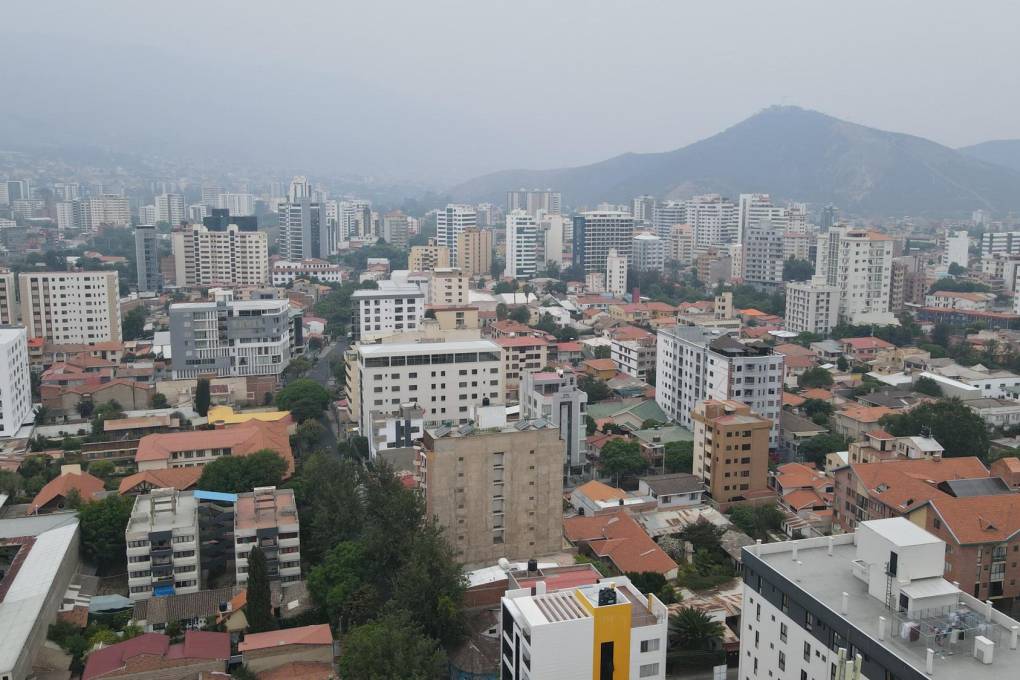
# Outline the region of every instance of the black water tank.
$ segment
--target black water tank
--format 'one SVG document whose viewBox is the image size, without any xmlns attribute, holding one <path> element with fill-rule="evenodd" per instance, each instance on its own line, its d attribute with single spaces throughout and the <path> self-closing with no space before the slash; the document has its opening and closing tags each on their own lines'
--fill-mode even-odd
<svg viewBox="0 0 1020 680">
<path fill-rule="evenodd" d="M 527 565 L 528 572 L 531 573 L 537 572 L 538 568 L 538 564 L 536 559 L 529 559 Z"/>
</svg>

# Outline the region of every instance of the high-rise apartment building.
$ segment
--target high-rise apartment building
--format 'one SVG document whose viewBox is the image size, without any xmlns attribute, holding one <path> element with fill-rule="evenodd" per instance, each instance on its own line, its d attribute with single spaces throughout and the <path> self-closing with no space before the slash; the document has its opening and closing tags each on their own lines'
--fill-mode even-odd
<svg viewBox="0 0 1020 680">
<path fill-rule="evenodd" d="M 701 252 L 713 247 L 727 245 L 738 242 L 739 231 L 738 208 L 730 201 L 717 194 L 707 194 L 694 197 L 686 202 L 686 222 L 693 228 L 696 251 Z"/>
<path fill-rule="evenodd" d="M 743 234 L 741 257 L 743 270 L 743 279 L 745 283 L 778 286 L 782 284 L 785 259 L 785 245 L 786 239 L 785 228 L 767 218 L 749 220 Z"/>
<path fill-rule="evenodd" d="M 774 206 L 768 194 L 740 194 L 738 201 L 738 243 L 744 243 L 750 228 L 760 222 L 767 221 L 781 232 L 785 230 L 789 222 L 787 210 Z"/>
<path fill-rule="evenodd" d="M 614 298 L 622 299 L 627 291 L 628 265 L 628 260 L 627 256 L 619 254 L 616 249 L 610 249 L 607 254 L 606 259 L 606 273 L 605 286 L 606 292 L 610 293 Z"/>
<path fill-rule="evenodd" d="M 177 286 L 188 287 L 225 286 L 261 286 L 267 283 L 269 275 L 268 237 L 266 232 L 241 230 L 237 225 L 231 224 L 222 230 L 211 229 L 199 223 L 180 228 L 171 234 Z"/>
<path fill-rule="evenodd" d="M 158 233 L 154 225 L 140 225 L 135 228 L 135 245 L 137 280 L 137 287 L 139 292 L 158 292 L 162 290 L 163 286 L 162 276 L 159 263 L 159 246 Z"/>
<path fill-rule="evenodd" d="M 503 387 L 501 347 L 488 340 L 443 342 L 360 344 L 350 352 L 347 363 L 348 375 L 347 384 L 352 416 L 356 419 L 362 432 L 370 432 L 373 412 L 391 413 L 399 411 L 402 405 L 416 403 L 425 410 L 424 417 L 429 424 L 439 424 L 447 421 L 460 424 L 473 419 L 473 412 L 478 406 L 502 403 Z"/>
<path fill-rule="evenodd" d="M 946 243 L 945 248 L 945 261 L 946 265 L 953 264 L 966 268 L 969 263 L 969 237 L 968 232 L 962 230 L 953 232 L 947 232 L 945 239 Z"/>
<path fill-rule="evenodd" d="M 822 277 L 815 277 L 811 280 L 803 282 L 790 282 L 786 284 L 785 329 L 795 333 L 812 333 L 825 336 L 838 324 L 839 290 L 836 286 L 829 285 Z"/>
<path fill-rule="evenodd" d="M 185 220 L 186 215 L 184 198 L 182 194 L 167 193 L 155 196 L 154 203 L 156 210 L 156 222 L 166 222 L 173 226 L 179 224 Z"/>
<path fill-rule="evenodd" d="M 668 238 L 672 232 L 673 226 L 687 224 L 687 206 L 686 201 L 678 201 L 672 200 L 660 203 L 655 206 L 654 216 L 653 221 L 656 234 L 663 238 Z"/>
<path fill-rule="evenodd" d="M 557 590 L 548 589 L 546 579 L 528 579 L 535 585 L 506 591 L 501 602 L 501 625 L 498 629 L 501 642 L 501 676 L 502 680 L 530 678 L 566 678 L 604 680 L 627 678 L 634 680 L 664 680 L 666 676 L 666 651 L 669 645 L 669 609 L 652 593 L 643 593 L 625 576 L 600 579 L 597 583 L 580 586 L 570 585 Z"/>
<path fill-rule="evenodd" d="M 565 228 L 569 223 L 562 215 L 542 215 L 538 219 L 539 237 L 539 270 L 549 269 L 550 264 L 560 268 L 563 264 L 565 231 L 569 233 Z"/>
<path fill-rule="evenodd" d="M 649 227 L 654 225 L 656 205 L 656 201 L 655 197 L 648 195 L 643 195 L 633 199 L 631 212 L 636 224 L 642 224 Z"/>
<path fill-rule="evenodd" d="M 630 267 L 636 271 L 663 271 L 666 259 L 666 241 L 655 234 L 644 232 L 635 235 L 632 241 L 632 247 L 630 259 Z"/>
<path fill-rule="evenodd" d="M 371 202 L 363 200 L 351 200 L 339 202 L 339 240 L 362 240 L 371 239 L 374 235 Z"/>
<path fill-rule="evenodd" d="M 93 196 L 84 201 L 82 212 L 82 221 L 81 228 L 88 231 L 96 231 L 103 226 L 126 227 L 131 224 L 131 214 L 128 199 L 115 194 L 104 194 L 97 196 Z"/>
<path fill-rule="evenodd" d="M 19 316 L 18 299 L 18 286 L 15 273 L 8 270 L 0 270 L 0 325 L 17 325 Z"/>
<path fill-rule="evenodd" d="M 585 421 L 587 406 L 587 394 L 578 387 L 575 373 L 567 368 L 549 372 L 528 372 L 520 377 L 519 396 L 521 408 L 521 417 L 526 420 L 545 419 L 559 428 L 559 436 L 565 447 L 564 470 L 569 473 L 581 473 L 587 465 L 586 453 L 587 449 Z"/>
<path fill-rule="evenodd" d="M 285 299 L 234 300 L 231 291 L 216 291 L 214 301 L 171 305 L 169 313 L 171 339 L 173 379 L 189 379 L 204 375 L 221 377 L 267 375 L 278 376 L 291 360 L 291 323 L 289 301 Z"/>
<path fill-rule="evenodd" d="M 968 593 L 969 586 L 946 571 L 948 554 L 945 542 L 908 520 L 901 517 L 862 522 L 853 533 L 744 547 L 741 558 L 743 581 L 739 678 L 882 680 L 927 680 L 931 678 L 990 680 L 1013 675 L 1020 658 L 1016 642 L 1020 623 Z M 989 521 L 983 518 L 970 522 L 976 526 Z"/>
<path fill-rule="evenodd" d="M 287 195 L 288 202 L 293 203 L 297 203 L 303 200 L 312 200 L 312 188 L 306 176 L 295 176 L 290 183 Z"/>
<path fill-rule="evenodd" d="M 1 182 L 4 186 L 4 194 L 0 198 L 4 198 L 3 203 L 10 204 L 18 200 L 30 200 L 32 196 L 31 188 L 29 180 L 8 180 Z"/>
<path fill-rule="evenodd" d="M 607 258 L 611 249 L 615 249 L 618 255 L 625 259 L 629 257 L 634 230 L 633 216 L 623 211 L 599 211 L 582 213 L 573 217 L 573 264 L 582 268 L 585 273 L 606 271 Z"/>
<path fill-rule="evenodd" d="M 477 227 L 477 217 L 474 206 L 451 204 L 437 212 L 436 219 L 437 223 L 436 238 L 437 245 L 448 247 L 450 254 L 451 263 L 459 264 L 460 260 L 458 248 L 458 236 L 464 229 Z"/>
<path fill-rule="evenodd" d="M 1016 254 L 1020 253 L 1020 231 L 1011 231 L 993 232 L 985 231 L 981 237 L 981 252 L 982 256 Z"/>
<path fill-rule="evenodd" d="M 212 207 L 228 210 L 229 213 L 234 216 L 251 216 L 255 215 L 255 196 L 249 193 L 222 193 L 217 196 L 216 203 Z"/>
<path fill-rule="evenodd" d="M 834 206 L 830 204 L 822 208 L 820 215 L 819 226 L 821 231 L 827 231 L 838 223 L 839 216 L 838 209 Z"/>
<path fill-rule="evenodd" d="M 301 579 L 300 547 L 300 526 L 294 491 L 290 489 L 278 489 L 274 487 L 257 487 L 251 492 L 238 494 L 234 507 L 233 537 L 234 543 L 235 584 L 239 586 L 247 586 L 249 569 L 248 558 L 253 548 L 258 547 L 265 557 L 268 580 L 287 584 Z"/>
<path fill-rule="evenodd" d="M 201 189 L 201 204 L 209 208 L 218 207 L 222 207 L 219 202 L 219 197 L 225 193 L 223 187 L 218 185 L 203 185 Z"/>
<path fill-rule="evenodd" d="M 279 223 L 279 245 L 281 255 L 288 260 L 325 259 L 334 253 L 336 244 L 333 236 L 335 232 L 331 230 L 325 216 L 324 206 L 304 197 L 297 201 L 281 204 L 278 209 Z M 297 190 L 301 192 L 300 183 Z"/>
<path fill-rule="evenodd" d="M 120 341 L 122 337 L 118 274 L 114 271 L 90 272 L 42 272 L 20 273 L 19 278 L 22 323 L 26 326 L 29 337 L 41 337 L 52 344 L 88 344 L 110 341 Z"/>
<path fill-rule="evenodd" d="M 26 329 L 22 327 L 1 326 L 0 331 L 0 437 L 7 438 L 14 436 L 23 425 L 32 420 L 33 412 L 32 393 Z"/>
<path fill-rule="evenodd" d="M 65 230 L 76 231 L 84 229 L 85 218 L 83 201 L 78 200 L 71 201 L 61 201 L 56 204 L 55 208 L 56 212 L 57 226 L 59 230 Z"/>
<path fill-rule="evenodd" d="M 535 218 L 523 210 L 514 210 L 507 213 L 506 218 L 506 252 L 504 276 L 513 279 L 534 277 L 538 269 L 539 231 Z"/>
<path fill-rule="evenodd" d="M 772 421 L 770 444 L 774 449 L 778 444 L 780 414 L 782 406 L 783 381 L 785 376 L 784 357 L 765 345 L 743 344 L 718 329 L 678 326 L 659 330 L 657 337 L 656 382 L 656 401 L 671 419 L 693 430 L 692 413 L 700 402 L 707 400 L 742 402 L 750 407 L 753 412 Z"/>
<path fill-rule="evenodd" d="M 563 542 L 562 495 L 563 446 L 557 429 L 545 420 L 521 420 L 509 427 L 502 413 L 502 419 L 458 427 L 444 426 L 425 429 L 418 461 L 419 487 L 424 495 L 427 515 L 436 518 L 445 531 L 459 561 L 468 564 L 491 564 L 505 555 L 542 555 L 560 551 Z M 487 410 L 504 412 L 504 406 L 498 405 Z"/>
<path fill-rule="evenodd" d="M 447 268 L 451 267 L 450 252 L 448 247 L 435 244 L 431 238 L 427 245 L 411 246 L 408 261 L 408 269 L 412 272 L 425 272 L 440 268 Z"/>
<path fill-rule="evenodd" d="M 409 225 L 407 216 L 399 210 L 395 210 L 385 214 L 383 218 L 382 232 L 381 236 L 387 243 L 395 247 L 403 249 L 407 247 L 409 238 Z"/>
<path fill-rule="evenodd" d="M 838 288 L 840 292 L 839 316 L 851 324 L 883 323 L 895 323 L 895 318 L 889 311 L 889 298 L 891 285 L 893 245 L 891 237 L 878 232 L 846 227 L 834 227 L 819 237 L 816 264 L 816 275 L 824 276 L 827 283 Z"/>
<path fill-rule="evenodd" d="M 517 210 L 524 210 L 534 217 L 537 217 L 540 211 L 549 214 L 561 214 L 561 194 L 550 189 L 543 190 L 535 189 L 531 190 L 522 189 L 507 192 L 507 213 Z"/>
<path fill-rule="evenodd" d="M 768 491 L 769 439 L 772 421 L 754 414 L 745 403 L 726 400 L 708 400 L 698 403 L 691 416 L 694 423 L 693 474 L 701 480 L 714 501 L 724 503 L 745 499 Z"/>
<path fill-rule="evenodd" d="M 417 330 L 425 312 L 425 294 L 417 285 L 400 285 L 390 281 L 380 281 L 378 289 L 363 289 L 355 291 L 351 297 L 355 315 L 352 320 L 351 329 L 354 340 L 362 342 L 371 342 L 391 335 Z"/>
<path fill-rule="evenodd" d="M 198 502 L 194 495 L 169 489 L 153 489 L 150 493 L 137 495 L 125 532 L 129 598 L 136 601 L 161 596 L 199 592 L 201 577 Z"/>
<path fill-rule="evenodd" d="M 465 274 L 473 276 L 490 274 L 492 266 L 493 238 L 493 231 L 489 229 L 476 227 L 469 227 L 464 229 L 457 234 L 456 252 L 458 253 L 458 260 L 457 265 Z"/>
</svg>

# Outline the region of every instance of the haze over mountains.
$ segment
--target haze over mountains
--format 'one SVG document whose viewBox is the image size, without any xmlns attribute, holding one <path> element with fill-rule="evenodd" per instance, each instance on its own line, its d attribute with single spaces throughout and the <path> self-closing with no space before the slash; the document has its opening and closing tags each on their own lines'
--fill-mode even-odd
<svg viewBox="0 0 1020 680">
<path fill-rule="evenodd" d="M 1020 141 L 987 142 L 959 151 L 920 137 L 874 129 L 796 107 L 771 107 L 713 136 L 677 150 L 661 153 L 625 154 L 586 166 L 548 170 L 508 170 L 478 177 L 449 190 L 456 200 L 504 202 L 507 189 L 523 187 L 552 187 L 562 192 L 565 205 L 591 207 L 602 201 L 628 203 L 633 197 L 647 193 L 661 198 L 684 198 L 700 193 L 720 193 L 735 197 L 740 192 L 768 192 L 776 199 L 835 204 L 847 212 L 867 216 L 969 216 L 974 209 L 983 208 L 997 214 L 1020 208 Z"/>
</svg>

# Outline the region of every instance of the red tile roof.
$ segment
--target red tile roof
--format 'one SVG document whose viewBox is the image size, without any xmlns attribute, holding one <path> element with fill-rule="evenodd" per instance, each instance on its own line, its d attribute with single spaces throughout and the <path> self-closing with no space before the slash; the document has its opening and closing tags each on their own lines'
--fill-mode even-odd
<svg viewBox="0 0 1020 680">
<path fill-rule="evenodd" d="M 851 466 L 854 474 L 863 486 L 867 488 L 871 497 L 900 513 L 907 511 L 930 499 L 949 496 L 936 488 L 937 483 L 957 479 L 986 478 L 990 474 L 977 457 L 961 457 L 957 458 L 902 460 L 855 464 Z"/>
<path fill-rule="evenodd" d="M 854 349 L 878 349 L 895 347 L 893 344 L 876 337 L 863 337 L 859 338 L 843 338 L 840 342 Z"/>
<path fill-rule="evenodd" d="M 930 503 L 954 538 L 962 545 L 972 544 L 993 543 L 999 544 L 1011 540 L 1020 530 L 1020 494 L 1007 494 L 986 496 L 954 497 L 943 494 L 939 497 L 932 498 Z"/>
<path fill-rule="evenodd" d="M 328 624 L 319 624 L 295 628 L 251 634 L 247 634 L 237 647 L 240 652 L 251 651 L 286 645 L 332 645 L 333 637 Z"/>
<path fill-rule="evenodd" d="M 582 345 L 578 342 L 563 342 L 561 343 L 557 343 L 556 347 L 559 352 L 582 352 Z"/>
<path fill-rule="evenodd" d="M 332 665 L 324 662 L 300 661 L 292 661 L 272 669 L 260 672 L 256 676 L 257 680 L 327 680 L 334 677 Z"/>
<path fill-rule="evenodd" d="M 594 517 L 580 516 L 569 518 L 564 521 L 564 535 L 573 543 L 586 543 L 597 556 L 609 558 L 620 572 L 651 572 L 666 574 L 676 569 L 677 565 L 647 534 L 641 526 L 625 511 L 617 511 Z"/>
<path fill-rule="evenodd" d="M 616 370 L 616 363 L 611 359 L 591 359 L 583 362 L 583 365 L 591 368 L 597 371 Z"/>
<path fill-rule="evenodd" d="M 86 501 L 93 500 L 96 495 L 104 491 L 104 481 L 86 472 L 78 474 L 74 473 L 62 474 L 49 482 L 42 488 L 30 504 L 30 512 L 34 512 L 58 497 L 66 498 L 72 490 L 77 490 L 82 500 Z"/>
<path fill-rule="evenodd" d="M 294 467 L 293 453 L 290 445 L 288 430 L 291 421 L 289 417 L 278 421 L 262 421 L 254 419 L 234 425 L 228 425 L 222 429 L 153 434 L 141 438 L 135 458 L 136 462 L 149 461 L 168 460 L 173 452 L 219 448 L 231 449 L 231 455 L 249 455 L 263 449 L 269 449 L 277 452 L 288 464 L 288 475 L 293 473 Z"/>
<path fill-rule="evenodd" d="M 170 468 L 162 470 L 152 470 L 135 473 L 122 479 L 119 485 L 118 493 L 122 495 L 129 493 L 142 483 L 150 484 L 154 488 L 174 488 L 178 490 L 186 490 L 195 486 L 202 473 L 202 467 L 183 467 L 181 468 Z"/>
<path fill-rule="evenodd" d="M 117 675 L 135 672 L 150 672 L 162 669 L 189 665 L 189 662 L 203 660 L 227 660 L 230 656 L 230 636 L 226 633 L 199 631 L 186 631 L 183 644 L 171 645 L 169 636 L 156 633 L 147 633 L 94 651 L 88 656 L 82 680 L 91 680 L 109 675 Z"/>
</svg>

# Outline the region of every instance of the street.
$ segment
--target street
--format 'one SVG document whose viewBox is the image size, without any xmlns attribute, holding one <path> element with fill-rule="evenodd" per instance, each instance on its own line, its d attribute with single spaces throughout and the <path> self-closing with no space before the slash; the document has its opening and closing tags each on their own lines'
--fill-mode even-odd
<svg viewBox="0 0 1020 680">
<path fill-rule="evenodd" d="M 347 339 L 343 338 L 335 342 L 325 345 L 319 353 L 314 363 L 305 376 L 327 387 L 332 374 L 330 364 L 333 357 L 342 358 L 348 347 Z M 333 409 L 329 407 L 320 419 L 328 434 L 326 438 L 329 449 L 335 451 L 338 442 L 337 435 L 338 424 L 334 416 Z"/>
</svg>

